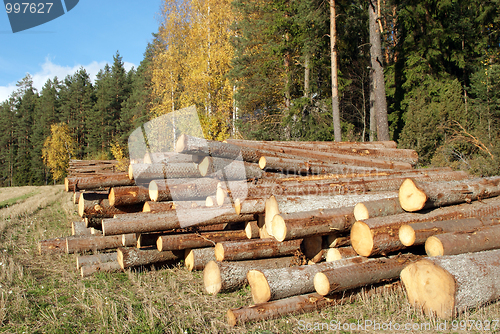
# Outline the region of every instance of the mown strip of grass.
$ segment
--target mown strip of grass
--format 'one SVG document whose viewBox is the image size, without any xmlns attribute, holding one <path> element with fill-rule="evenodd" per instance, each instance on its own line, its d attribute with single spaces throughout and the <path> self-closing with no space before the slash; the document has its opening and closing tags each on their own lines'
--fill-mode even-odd
<svg viewBox="0 0 500 334">
<path fill-rule="evenodd" d="M 36 192 L 31 192 L 27 194 L 22 195 L 17 197 L 10 198 L 1 202 L 0 203 L 0 209 L 7 208 L 5 207 L 11 206 L 27 199 L 38 194 L 40 192 L 34 191 Z"/>
</svg>

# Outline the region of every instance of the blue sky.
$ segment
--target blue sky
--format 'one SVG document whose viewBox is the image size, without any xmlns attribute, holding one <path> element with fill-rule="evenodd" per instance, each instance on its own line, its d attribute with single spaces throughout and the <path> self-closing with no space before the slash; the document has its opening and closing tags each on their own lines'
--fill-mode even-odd
<svg viewBox="0 0 500 334">
<path fill-rule="evenodd" d="M 152 34 L 158 31 L 161 0 L 81 0 L 72 10 L 53 20 L 36 27 L 13 34 L 3 2 L 0 11 L 0 102 L 6 100 L 11 93 L 16 90 L 16 83 L 28 73 L 33 77 L 34 85 L 39 91 L 46 81 L 56 76 L 61 79 L 73 73 L 83 66 L 94 80 L 96 73 L 107 63 L 112 64 L 114 55 L 119 51 L 127 69 L 139 66 L 148 43 L 152 41 Z"/>
</svg>

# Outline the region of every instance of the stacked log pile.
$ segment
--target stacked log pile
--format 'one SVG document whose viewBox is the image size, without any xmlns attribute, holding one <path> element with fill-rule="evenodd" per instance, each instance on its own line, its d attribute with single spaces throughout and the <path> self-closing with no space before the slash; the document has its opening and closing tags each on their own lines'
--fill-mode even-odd
<svg viewBox="0 0 500 334">
<path fill-rule="evenodd" d="M 418 159 L 415 151 L 397 149 L 394 142 L 346 143 L 300 142 L 263 142 L 236 140 L 217 142 L 182 135 L 177 142 L 175 153 L 148 154 L 140 161 L 134 161 L 127 173 L 68 176 L 66 191 L 81 191 L 78 202 L 81 221 L 72 223 L 73 236 L 40 241 L 40 252 L 64 252 L 78 254 L 77 266 L 83 277 L 98 271 L 116 271 L 139 266 L 167 264 L 184 260 L 188 270 L 203 270 L 205 291 L 211 295 L 233 290 L 249 284 L 256 305 L 228 311 L 228 322 L 233 325 L 252 320 L 271 318 L 289 313 L 311 311 L 354 296 L 363 287 L 402 280 L 412 303 L 436 313 L 414 278 L 427 268 L 435 268 L 434 280 L 447 269 L 452 280 L 456 272 L 436 260 L 421 260 L 426 249 L 429 256 L 475 252 L 500 248 L 500 196 L 500 178 L 471 179 L 466 172 L 455 172 L 448 168 L 414 169 Z M 455 302 L 460 296 L 448 278 L 448 292 L 440 305 L 451 305 L 442 315 L 454 315 L 465 308 L 492 300 L 491 295 L 478 303 L 463 305 Z"/>
</svg>

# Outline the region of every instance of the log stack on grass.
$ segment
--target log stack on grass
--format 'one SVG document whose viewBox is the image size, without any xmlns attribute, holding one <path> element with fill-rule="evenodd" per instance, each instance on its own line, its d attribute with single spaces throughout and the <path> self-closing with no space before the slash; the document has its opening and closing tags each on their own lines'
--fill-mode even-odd
<svg viewBox="0 0 500 334">
<path fill-rule="evenodd" d="M 495 240 L 481 242 L 483 247 L 450 247 L 459 243 L 457 235 L 468 240 L 485 240 L 485 235 L 496 235 L 500 214 L 499 181 L 494 178 L 471 179 L 465 172 L 455 172 L 448 168 L 413 169 L 418 159 L 414 150 L 398 150 L 393 142 L 348 143 L 294 142 L 264 142 L 233 140 L 218 142 L 182 135 L 176 143 L 176 152 L 146 154 L 145 158 L 130 165 L 128 173 L 109 173 L 109 179 L 100 174 L 86 176 L 81 174 L 69 177 L 67 191 L 82 191 L 79 204 L 88 227 L 73 223 L 74 236 L 40 241 L 40 252 L 72 252 L 78 254 L 77 266 L 83 277 L 98 271 L 113 272 L 141 266 L 171 264 L 183 259 L 188 270 L 203 270 L 204 290 L 210 294 L 222 293 L 249 285 L 256 305 L 227 311 L 230 325 L 325 307 L 340 300 L 354 299 L 362 286 L 374 292 L 372 286 L 394 282 L 420 269 L 427 239 L 431 248 L 439 255 L 495 248 Z M 410 289 L 418 289 L 418 283 L 403 280 L 413 304 L 426 303 L 425 299 Z M 447 314 L 454 314 L 464 306 L 451 307 Z M 87 233 L 90 226 L 103 235 Z M 446 232 L 455 233 L 447 238 Z"/>
</svg>

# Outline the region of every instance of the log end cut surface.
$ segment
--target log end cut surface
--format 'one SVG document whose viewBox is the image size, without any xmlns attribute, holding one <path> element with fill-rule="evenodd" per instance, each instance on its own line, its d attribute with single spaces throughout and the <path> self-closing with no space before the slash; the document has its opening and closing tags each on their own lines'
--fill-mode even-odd
<svg viewBox="0 0 500 334">
<path fill-rule="evenodd" d="M 266 158 L 263 156 L 259 158 L 259 162 L 258 163 L 260 168 L 263 169 L 266 167 Z"/>
<path fill-rule="evenodd" d="M 364 203 L 359 203 L 355 205 L 354 210 L 354 216 L 357 221 L 364 220 L 369 218 L 369 213 Z"/>
<path fill-rule="evenodd" d="M 401 207 L 406 211 L 413 212 L 421 210 L 424 206 L 427 200 L 427 195 L 421 190 L 417 187 L 413 180 L 407 178 L 400 187 L 399 192 L 399 199 Z"/>
<path fill-rule="evenodd" d="M 452 317 L 454 308 L 455 286 L 455 281 L 452 275 L 430 261 L 422 260 L 409 265 L 401 272 L 401 279 L 405 287 L 409 301 L 413 305 L 422 307 L 425 313 L 429 315 L 434 314 L 441 318 L 448 318 Z"/>
<path fill-rule="evenodd" d="M 415 242 L 415 238 L 416 238 L 414 229 L 409 225 L 402 225 L 399 229 L 399 238 L 401 242 L 404 246 L 412 246 Z"/>
<path fill-rule="evenodd" d="M 434 236 L 430 236 L 426 241 L 425 244 L 425 248 L 427 255 L 432 257 L 435 256 L 440 256 L 444 255 L 444 249 L 443 245 L 441 241 L 438 237 Z"/>
<path fill-rule="evenodd" d="M 247 274 L 247 278 L 251 289 L 253 300 L 255 304 L 263 303 L 269 301 L 271 298 L 271 293 L 269 285 L 265 276 L 261 271 L 255 270 L 250 270 Z"/>
<path fill-rule="evenodd" d="M 314 276 L 314 286 L 317 293 L 324 296 L 328 294 L 330 291 L 330 283 L 328 278 L 324 273 L 320 272 Z"/>
<path fill-rule="evenodd" d="M 272 226 L 272 233 L 273 235 L 276 239 L 277 240 L 281 242 L 285 240 L 287 233 L 287 229 L 285 221 L 282 217 L 282 216 L 278 214 L 274 216 L 274 217 L 271 224 Z"/>
<path fill-rule="evenodd" d="M 188 270 L 189 271 L 193 271 L 194 265 L 194 253 L 192 249 L 186 249 L 185 252 L 185 265 Z"/>
<path fill-rule="evenodd" d="M 203 277 L 205 290 L 210 294 L 217 294 L 221 289 L 221 275 L 220 270 L 218 264 L 214 261 L 209 261 L 205 267 L 203 273 Z"/>
<path fill-rule="evenodd" d="M 217 261 L 223 261 L 224 259 L 224 248 L 223 244 L 219 243 L 218 242 L 215 246 L 215 251 L 214 249 L 215 255 L 215 257 Z"/>
<path fill-rule="evenodd" d="M 351 229 L 351 244 L 356 253 L 362 256 L 367 256 L 371 255 L 373 248 L 373 237 L 370 229 L 368 225 L 360 221 L 356 221 L 353 225 Z"/>
<path fill-rule="evenodd" d="M 157 183 L 154 180 L 149 183 L 149 196 L 151 200 L 156 202 L 158 199 L 159 195 L 159 191 Z"/>
<path fill-rule="evenodd" d="M 265 224 L 267 231 L 268 234 L 272 236 L 273 234 L 272 228 L 272 224 L 271 223 L 275 215 L 276 215 L 280 214 L 278 202 L 274 196 L 272 196 L 266 200 L 265 205 Z"/>
</svg>

